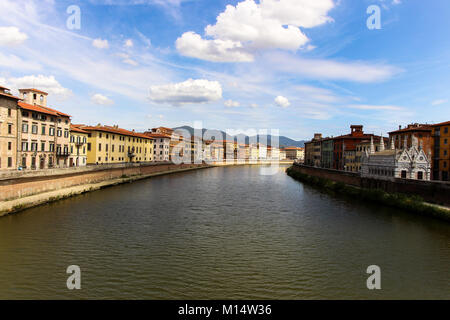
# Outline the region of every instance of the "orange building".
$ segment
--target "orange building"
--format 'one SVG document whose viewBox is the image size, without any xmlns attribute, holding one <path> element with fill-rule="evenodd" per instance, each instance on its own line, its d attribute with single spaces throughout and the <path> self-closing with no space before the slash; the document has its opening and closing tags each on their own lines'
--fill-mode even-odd
<svg viewBox="0 0 450 320">
<path fill-rule="evenodd" d="M 389 132 L 390 142 L 393 138 L 394 142 L 395 149 L 404 149 L 411 148 L 416 138 L 420 148 L 422 148 L 429 159 L 431 159 L 433 144 L 432 129 L 431 125 L 425 124 L 420 124 L 417 123 L 413 124 L 409 124 L 405 129 L 399 126 L 399 130 Z"/>
<path fill-rule="evenodd" d="M 450 121 L 441 123 L 437 124 L 431 126 L 432 130 L 432 135 L 434 142 L 432 156 L 432 179 L 435 180 L 449 181 L 450 161 Z"/>
</svg>

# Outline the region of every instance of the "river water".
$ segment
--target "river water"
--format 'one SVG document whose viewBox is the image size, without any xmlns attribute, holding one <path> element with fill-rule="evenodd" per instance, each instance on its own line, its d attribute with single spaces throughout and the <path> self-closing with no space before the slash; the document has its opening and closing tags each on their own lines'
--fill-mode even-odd
<svg viewBox="0 0 450 320">
<path fill-rule="evenodd" d="M 261 175 L 258 166 L 214 168 L 162 176 L 90 193 L 28 210 L 18 214 L 0 218 L 0 299 L 285 299 L 450 299 L 450 223 L 413 215 L 393 209 L 331 196 L 300 183 L 287 176 L 282 168 L 273 176 Z M 77 264 L 81 269 L 81 290 L 68 291 L 66 267 Z M 366 268 L 377 264 L 381 269 L 381 290 L 368 290 Z"/>
</svg>

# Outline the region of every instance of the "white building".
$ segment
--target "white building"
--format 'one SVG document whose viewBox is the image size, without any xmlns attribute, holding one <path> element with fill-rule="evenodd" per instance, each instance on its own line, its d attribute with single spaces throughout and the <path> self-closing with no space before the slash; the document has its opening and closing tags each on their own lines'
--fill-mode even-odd
<svg viewBox="0 0 450 320">
<path fill-rule="evenodd" d="M 375 149 L 372 137 L 370 150 L 366 150 L 362 157 L 361 172 L 361 176 L 365 177 L 388 180 L 398 178 L 405 179 L 430 180 L 431 176 L 431 163 L 421 146 L 418 146 L 417 139 L 414 139 L 412 147 L 409 148 L 405 147 L 402 149 L 395 149 L 394 142 L 392 139 L 390 147 L 387 151 L 385 148 L 383 139 L 380 140 L 380 144 L 379 151 L 375 153 Z"/>
<path fill-rule="evenodd" d="M 154 139 L 154 157 L 153 161 L 158 162 L 168 162 L 170 159 L 170 145 L 171 137 L 167 135 L 163 134 L 157 133 L 146 132 L 145 135 Z"/>
</svg>

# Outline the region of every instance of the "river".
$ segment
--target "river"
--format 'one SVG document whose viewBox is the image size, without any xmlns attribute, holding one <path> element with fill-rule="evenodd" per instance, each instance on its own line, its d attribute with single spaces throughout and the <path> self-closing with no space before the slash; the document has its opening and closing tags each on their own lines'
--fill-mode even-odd
<svg viewBox="0 0 450 320">
<path fill-rule="evenodd" d="M 238 166 L 206 169 L 157 177 L 90 193 L 24 211 L 18 214 L 0 218 L 0 299 L 335 299 L 450 299 L 450 223 L 417 216 L 389 208 L 331 196 L 293 180 L 281 168 L 272 176 L 261 175 L 259 166 Z M 366 268 L 377 264 L 381 269 L 381 290 L 368 290 L 366 286 Z M 66 267 L 77 264 L 81 269 L 81 290 L 68 291 Z"/>
</svg>

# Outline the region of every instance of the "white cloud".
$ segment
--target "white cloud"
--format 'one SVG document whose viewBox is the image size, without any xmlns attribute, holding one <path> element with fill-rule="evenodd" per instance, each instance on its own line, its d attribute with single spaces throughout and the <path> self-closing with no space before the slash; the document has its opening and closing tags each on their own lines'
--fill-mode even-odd
<svg viewBox="0 0 450 320">
<path fill-rule="evenodd" d="M 15 27 L 0 27 L 0 46 L 16 46 L 22 44 L 26 39 L 27 41 L 28 37 L 26 33 L 21 32 L 19 28 Z"/>
<path fill-rule="evenodd" d="M 6 55 L 0 52 L 0 66 L 4 67 L 5 68 L 12 68 L 16 70 L 30 70 L 34 71 L 41 70 L 42 66 L 38 63 L 35 61 L 26 61 L 21 58 L 17 56 L 12 54 L 8 55 Z"/>
<path fill-rule="evenodd" d="M 265 64 L 269 65 L 277 71 L 294 74 L 298 74 L 316 79 L 342 80 L 366 83 L 382 81 L 388 79 L 397 74 L 404 71 L 396 67 L 389 65 L 377 63 L 359 62 L 345 62 L 321 59 L 310 59 L 298 58 L 292 55 L 280 53 L 271 53 L 265 55 Z"/>
<path fill-rule="evenodd" d="M 108 40 L 96 39 L 94 39 L 92 43 L 93 46 L 99 49 L 105 49 L 109 48 L 109 44 Z"/>
<path fill-rule="evenodd" d="M 240 103 L 236 101 L 230 100 L 226 100 L 224 103 L 225 106 L 228 107 L 239 107 L 240 105 Z"/>
<path fill-rule="evenodd" d="M 250 104 L 250 107 L 253 108 L 257 108 L 258 106 L 258 104 L 254 103 Z"/>
<path fill-rule="evenodd" d="M 290 102 L 289 101 L 286 97 L 280 96 L 279 96 L 275 98 L 275 103 L 279 106 L 285 108 L 289 107 L 290 106 Z"/>
<path fill-rule="evenodd" d="M 91 98 L 91 100 L 94 104 L 107 106 L 115 104 L 113 103 L 115 102 L 111 99 L 101 94 L 94 94 Z"/>
<path fill-rule="evenodd" d="M 135 60 L 131 59 L 130 55 L 124 53 L 120 53 L 116 55 L 122 58 L 122 62 L 129 65 L 134 66 L 138 66 L 138 64 Z"/>
<path fill-rule="evenodd" d="M 348 108 L 363 110 L 375 110 L 394 111 L 399 111 L 403 110 L 403 108 L 398 106 L 386 105 L 349 105 Z"/>
<path fill-rule="evenodd" d="M 445 103 L 449 100 L 445 99 L 440 99 L 432 101 L 432 103 L 430 103 L 434 106 L 440 105 Z"/>
<path fill-rule="evenodd" d="M 47 92 L 50 96 L 54 95 L 59 99 L 64 99 L 68 98 L 72 95 L 72 91 L 64 87 L 56 80 L 54 76 L 34 75 L 30 75 L 19 78 L 8 78 L 6 81 L 11 88 L 15 90 L 22 88 L 35 88 Z"/>
<path fill-rule="evenodd" d="M 222 88 L 220 83 L 216 81 L 212 81 L 201 79 L 194 80 L 189 78 L 188 80 L 180 83 L 173 83 L 164 85 L 152 86 L 150 88 L 150 99 L 157 103 L 164 103 L 176 105 L 195 103 L 206 103 L 218 100 L 222 98 Z"/>
<path fill-rule="evenodd" d="M 216 25 L 208 25 L 205 29 L 205 35 L 211 39 L 204 39 L 199 35 L 193 32 L 184 33 L 177 41 L 177 49 L 183 55 L 216 62 L 248 62 L 253 60 L 253 51 L 263 49 L 277 49 L 296 50 L 306 45 L 310 41 L 300 28 L 312 28 L 333 20 L 326 15 L 334 6 L 333 0 L 267 0 L 257 3 L 253 0 L 244 0 L 235 6 L 227 5 L 226 9 L 217 18 Z M 310 46 L 306 49 L 310 50 L 314 47 Z"/>
<path fill-rule="evenodd" d="M 126 41 L 125 39 L 124 46 L 130 48 L 134 46 L 133 40 L 131 39 L 127 39 Z"/>
<path fill-rule="evenodd" d="M 197 58 L 204 60 L 216 62 L 249 62 L 253 61 L 253 55 L 242 50 L 242 43 L 230 40 L 222 40 L 218 39 L 214 40 L 208 40 L 204 39 L 199 35 L 193 32 L 186 32 L 181 37 L 176 40 L 176 48 L 182 55 Z"/>
</svg>

